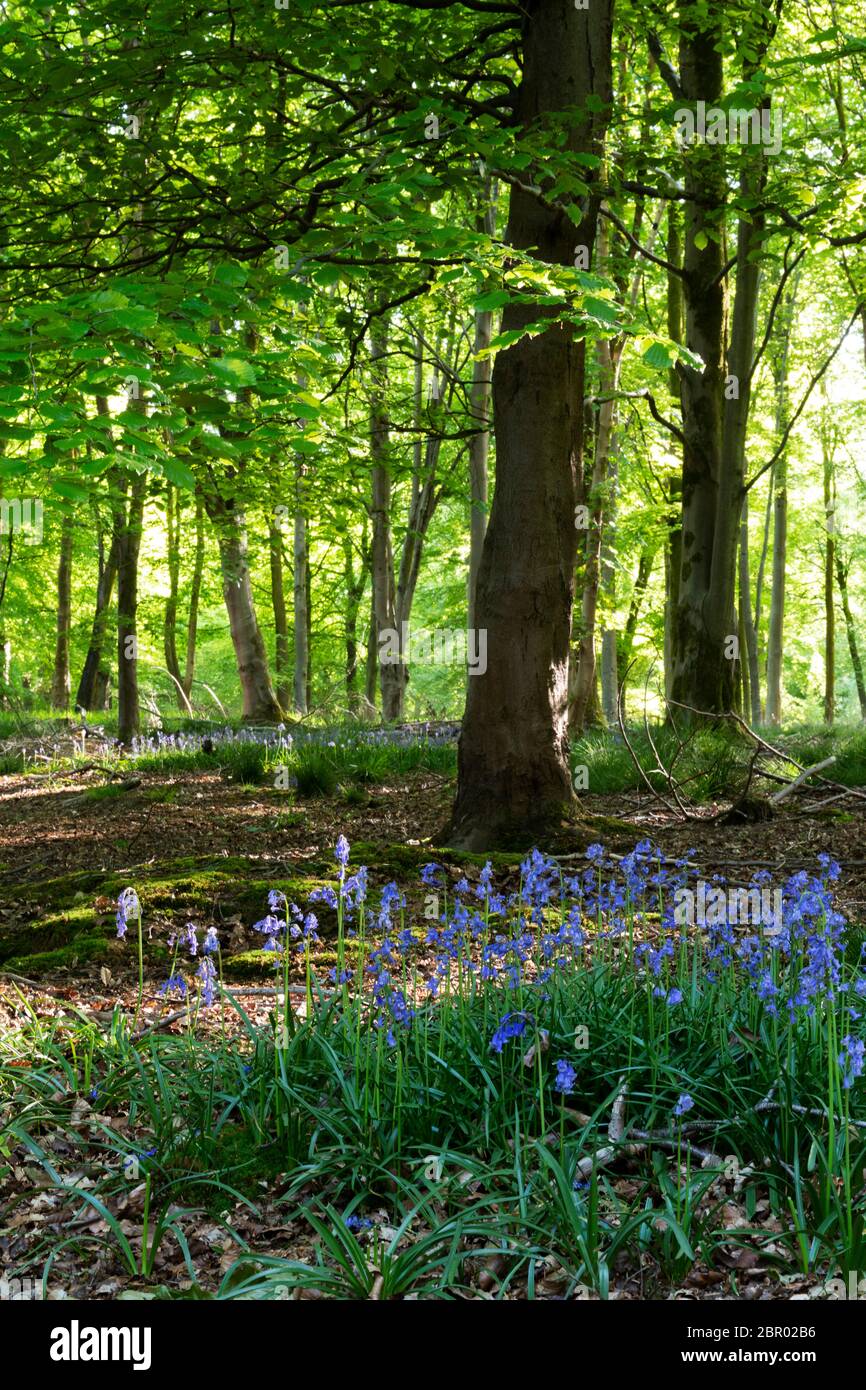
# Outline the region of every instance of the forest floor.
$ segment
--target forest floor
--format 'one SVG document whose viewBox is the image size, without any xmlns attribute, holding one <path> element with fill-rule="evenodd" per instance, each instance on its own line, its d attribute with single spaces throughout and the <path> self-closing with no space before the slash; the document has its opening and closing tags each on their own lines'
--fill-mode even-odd
<svg viewBox="0 0 866 1390">
<path fill-rule="evenodd" d="M 266 1025 L 274 1007 L 273 973 L 252 927 L 267 911 L 267 893 L 273 887 L 304 904 L 311 888 L 333 880 L 333 845 L 341 833 L 352 845 L 352 865 L 367 863 L 375 888 L 396 877 L 418 908 L 424 899 L 417 869 L 434 857 L 454 881 L 468 862 L 435 846 L 453 795 L 453 778 L 421 769 L 354 794 L 298 798 L 264 786 L 232 785 L 209 771 L 164 772 L 135 768 L 109 779 L 97 769 L 0 777 L 0 1031 L 37 1019 L 87 1018 L 105 1027 L 116 1007 L 134 1013 L 138 988 L 135 952 L 115 935 L 117 893 L 132 885 L 141 899 L 147 947 L 142 1025 L 180 1035 L 185 1020 L 161 1022 L 177 1008 L 156 995 L 171 956 L 164 939 L 188 921 L 220 931 L 225 977 L 253 1024 Z M 689 855 L 707 878 L 720 871 L 731 884 L 747 883 L 755 868 L 768 868 L 774 877 L 814 866 L 820 852 L 830 853 L 843 869 L 835 900 L 851 922 L 866 924 L 866 801 L 852 798 L 815 813 L 803 812 L 793 796 L 771 821 L 739 825 L 720 824 L 726 802 L 708 803 L 685 823 L 648 794 L 629 792 L 612 796 L 582 795 L 585 812 L 628 823 L 607 847 L 622 854 L 647 837 L 671 858 Z M 205 1211 L 186 1234 L 201 1285 L 212 1290 L 243 1251 L 307 1261 L 318 1241 L 308 1224 L 279 1209 L 283 1173 L 270 1172 L 259 1182 L 255 1213 L 240 1203 L 232 1213 L 233 1237 Z M 611 1275 L 612 1297 L 803 1298 L 824 1296 L 820 1279 L 785 1273 L 745 1243 L 732 1246 L 712 1267 L 698 1260 L 678 1282 L 630 1265 Z M 72 1205 L 23 1151 L 16 1150 L 0 1183 L 0 1254 L 12 1258 L 35 1240 L 41 1247 L 69 1221 Z M 142 1285 L 112 1250 L 95 1260 L 74 1242 L 58 1252 L 53 1275 L 56 1297 L 115 1298 Z M 190 1276 L 177 1246 L 162 1243 L 150 1275 L 162 1288 L 189 1289 Z M 113 1215 L 130 1239 L 142 1230 L 143 1185 L 138 1185 L 116 1203 Z M 60 1132 L 44 1137 L 65 1183 L 80 1179 L 75 1155 Z M 477 1297 L 490 1297 L 501 1276 L 502 1262 L 485 1256 L 473 1274 Z M 313 961 L 324 975 L 335 959 L 332 927 L 325 909 Z M 752 1227 L 762 1214 L 745 1210 L 731 1189 L 725 1207 L 732 1226 Z M 75 1123 L 96 1133 L 102 1122 L 96 1100 L 80 1097 Z M 551 1265 L 534 1296 L 561 1297 L 562 1275 Z M 96 1210 L 82 1217 L 92 1237 L 109 1230 Z M 213 1009 L 204 1029 L 225 1027 L 225 1011 Z M 525 1284 L 516 1279 L 507 1297 L 526 1297 Z M 517 857 L 497 867 L 517 879 Z M 304 979 L 301 958 L 292 966 L 295 983 Z M 380 1225 L 387 1234 L 392 1217 L 382 1209 Z M 308 1287 L 292 1297 L 316 1297 Z"/>
</svg>

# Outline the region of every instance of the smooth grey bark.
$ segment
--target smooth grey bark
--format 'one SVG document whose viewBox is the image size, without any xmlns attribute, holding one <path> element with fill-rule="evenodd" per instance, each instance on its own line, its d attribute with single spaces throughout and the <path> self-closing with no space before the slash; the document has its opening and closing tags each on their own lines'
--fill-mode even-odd
<svg viewBox="0 0 866 1390">
<path fill-rule="evenodd" d="M 278 702 L 283 709 L 288 708 L 291 698 L 289 639 L 284 579 L 282 517 L 274 505 L 275 499 L 272 491 L 271 504 L 268 516 L 268 534 L 271 598 L 274 621 L 275 638 L 274 665 L 276 680 L 275 691 Z"/>
<path fill-rule="evenodd" d="M 399 720 L 403 712 L 403 700 L 409 673 L 394 647 L 400 640 L 397 616 L 391 524 L 391 481 L 389 469 L 390 435 L 387 402 L 387 324 L 382 317 L 375 319 L 370 335 L 371 384 L 370 399 L 371 493 L 373 612 L 383 721 L 388 722 Z"/>
<path fill-rule="evenodd" d="M 825 439 L 823 465 L 824 520 L 825 535 L 824 546 L 824 622 L 825 678 L 823 708 L 824 722 L 829 725 L 833 724 L 835 717 L 835 683 L 836 661 L 835 608 L 834 594 L 836 559 L 835 550 L 835 508 L 834 449 Z"/>
<path fill-rule="evenodd" d="M 835 552 L 836 575 L 843 614 L 845 622 L 846 634 L 858 698 L 861 720 L 866 721 L 866 678 L 864 678 L 864 668 L 857 635 L 857 628 L 851 608 L 848 589 L 848 565 L 844 562 L 838 544 Z"/>
<path fill-rule="evenodd" d="M 765 716 L 767 724 L 779 726 L 782 715 L 782 670 L 785 614 L 788 516 L 787 449 L 783 449 L 771 472 L 771 489 L 773 497 L 773 542 L 769 626 L 767 648 L 767 683 Z M 777 437 L 783 438 L 787 423 L 787 387 L 789 355 L 798 279 L 796 275 L 792 280 L 778 319 L 779 339 L 778 350 L 771 358 L 775 389 L 775 429 Z"/>
<path fill-rule="evenodd" d="M 186 711 L 188 707 L 183 695 L 182 677 L 177 650 L 177 621 L 179 597 L 181 523 L 182 511 L 178 491 L 168 482 L 166 504 L 167 562 L 169 577 L 169 591 L 164 612 L 163 643 L 166 668 L 175 683 L 175 696 L 179 709 Z"/>
<path fill-rule="evenodd" d="M 195 520 L 195 546 L 194 563 L 190 594 L 184 674 L 182 681 L 183 690 L 186 696 L 190 696 L 194 678 L 198 619 L 204 560 L 204 508 L 201 493 L 197 488 L 196 493 Z"/>
<path fill-rule="evenodd" d="M 71 691 L 70 658 L 72 564 L 74 540 L 74 519 L 71 511 L 65 511 L 62 521 L 57 578 L 57 609 L 55 651 L 51 695 L 51 707 L 56 710 L 68 710 Z"/>
</svg>

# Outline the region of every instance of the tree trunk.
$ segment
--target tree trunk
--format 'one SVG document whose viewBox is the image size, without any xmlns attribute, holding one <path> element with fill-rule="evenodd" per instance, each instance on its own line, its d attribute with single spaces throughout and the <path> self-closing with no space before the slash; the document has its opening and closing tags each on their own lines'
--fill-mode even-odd
<svg viewBox="0 0 866 1390">
<path fill-rule="evenodd" d="M 781 723 L 782 701 L 782 669 L 786 588 L 788 498 L 787 489 L 787 448 L 784 448 L 770 475 L 773 495 L 773 549 L 769 625 L 767 652 L 767 688 L 765 716 L 768 725 L 777 726 Z M 783 437 L 787 422 L 787 386 L 788 364 L 797 282 L 796 276 L 791 282 L 784 306 L 780 306 L 779 349 L 773 364 L 775 391 L 775 433 L 778 438 Z"/>
<path fill-rule="evenodd" d="M 672 699 L 673 680 L 674 632 L 679 603 L 679 588 L 682 563 L 682 475 L 672 475 L 667 479 L 668 511 L 664 557 L 665 591 L 663 659 L 665 699 Z M 667 320 L 668 334 L 673 342 L 683 343 L 685 331 L 683 286 L 680 276 L 669 270 L 667 277 Z M 678 267 L 682 264 L 682 213 L 677 203 L 671 203 L 668 214 L 667 259 L 671 266 Z M 679 373 L 671 368 L 668 380 L 669 390 L 678 410 L 682 413 L 682 393 Z"/>
<path fill-rule="evenodd" d="M 845 622 L 847 639 L 859 702 L 861 720 L 866 721 L 866 679 L 864 679 L 864 668 L 857 638 L 856 626 L 850 605 L 848 590 L 848 571 L 837 546 L 835 555 L 836 573 L 842 608 Z"/>
<path fill-rule="evenodd" d="M 824 722 L 829 725 L 833 724 L 835 717 L 835 630 L 834 579 L 836 563 L 835 548 L 835 496 L 832 449 L 825 446 L 823 474 L 825 526 L 824 584 L 825 652 Z"/>
<path fill-rule="evenodd" d="M 287 710 L 291 700 L 291 691 L 288 626 L 284 584 L 283 545 L 281 515 L 272 507 L 268 517 L 271 595 L 274 618 L 275 644 L 276 697 L 281 707 Z"/>
<path fill-rule="evenodd" d="M 475 361 L 476 355 L 489 347 L 493 330 L 493 311 L 478 310 L 474 316 L 473 375 L 470 396 L 470 411 L 477 430 L 470 440 L 469 449 L 470 516 L 470 551 L 468 585 L 468 628 L 475 629 L 475 600 L 478 573 L 487 526 L 490 393 L 492 373 L 492 360 L 489 356 Z M 486 177 L 483 188 L 484 207 L 479 229 L 492 238 L 495 234 L 497 191 L 495 182 Z"/>
<path fill-rule="evenodd" d="M 223 595 L 229 618 L 231 635 L 242 693 L 242 716 L 245 721 L 255 723 L 279 723 L 283 716 L 271 682 L 265 645 L 258 622 L 254 602 L 248 558 L 248 543 L 244 516 L 234 500 L 229 501 L 216 493 L 205 498 L 205 505 L 217 532 L 223 584 Z"/>
<path fill-rule="evenodd" d="M 126 745 L 140 730 L 138 675 L 137 615 L 138 593 L 138 567 L 146 488 L 146 473 L 136 474 L 123 486 L 123 499 L 115 515 L 115 539 L 118 559 L 117 568 L 118 730 L 118 739 Z"/>
<path fill-rule="evenodd" d="M 759 256 L 764 235 L 762 215 L 756 210 L 739 218 L 737 238 L 737 275 L 730 344 L 725 361 L 725 245 L 717 233 L 726 196 L 724 152 L 712 145 L 698 142 L 684 156 L 687 194 L 685 257 L 686 343 L 706 364 L 700 371 L 684 364 L 681 369 L 684 446 L 682 501 L 683 548 L 674 641 L 672 694 L 675 705 L 721 714 L 732 709 L 739 673 L 739 626 L 735 608 L 737 550 L 744 490 L 746 432 L 751 392 L 759 280 Z M 681 11 L 681 74 L 685 99 L 717 106 L 722 97 L 722 58 L 718 40 L 724 8 L 714 2 L 704 12 Z M 740 156 L 740 193 L 747 206 L 755 209 L 767 174 L 764 148 L 744 146 Z"/>
<path fill-rule="evenodd" d="M 657 547 L 653 541 L 647 541 L 641 550 L 625 627 L 618 648 L 614 671 L 621 668 L 624 672 L 631 659 L 633 644 L 641 609 L 652 573 L 657 551 Z M 616 695 L 614 695 L 613 714 L 614 720 L 616 716 Z"/>
<path fill-rule="evenodd" d="M 582 462 L 585 346 L 567 325 L 557 324 L 534 338 L 523 338 L 498 354 L 493 373 L 496 486 L 476 588 L 476 626 L 487 635 L 487 669 L 471 677 L 459 746 L 457 794 L 450 831 L 451 842 L 475 851 L 504 843 L 530 844 L 575 810 L 568 753 L 567 696 L 576 543 L 575 510 Z M 600 156 L 611 99 L 612 0 L 596 0 L 585 12 L 554 0 L 530 0 L 523 12 L 524 62 L 517 106 L 517 122 L 525 130 L 562 111 L 581 112 L 568 128 L 567 148 Z M 579 227 L 531 190 L 534 180 L 545 185 L 545 172 L 537 170 L 511 189 L 508 242 L 552 264 L 573 265 L 577 245 L 593 249 L 599 200 L 591 195 Z M 503 331 L 522 328 L 545 312 L 535 306 L 507 306 L 503 315 Z"/>
<path fill-rule="evenodd" d="M 195 528 L 196 540 L 194 566 L 191 586 L 187 632 L 185 667 L 182 684 L 185 695 L 189 698 L 194 680 L 197 628 L 204 559 L 204 509 L 201 493 L 197 489 L 196 496 Z"/>
<path fill-rule="evenodd" d="M 387 408 L 387 375 L 384 364 L 387 347 L 387 324 L 377 318 L 371 331 L 371 366 L 370 427 L 372 470 L 372 494 L 371 498 L 373 602 L 383 720 L 388 722 L 401 720 L 408 673 L 402 658 L 402 637 L 397 618 L 390 514 L 391 488 L 388 459 L 390 441 Z"/>
<path fill-rule="evenodd" d="M 598 723 L 600 714 L 597 691 L 595 641 L 606 514 L 609 508 L 607 487 L 610 469 L 616 402 L 606 398 L 617 392 L 622 346 L 607 340 L 600 340 L 596 345 L 599 369 L 599 403 L 593 467 L 589 496 L 585 502 L 589 513 L 576 650 L 571 654 L 574 671 L 569 698 L 569 731 L 572 736 L 582 734 L 589 723 Z"/>
<path fill-rule="evenodd" d="M 163 642 L 166 669 L 175 682 L 175 699 L 182 712 L 188 710 L 182 692 L 182 678 L 177 651 L 177 620 L 180 566 L 181 510 L 178 492 L 170 482 L 167 486 L 166 518 L 167 534 L 167 563 L 169 574 L 169 593 L 165 605 Z"/>
<path fill-rule="evenodd" d="M 744 689 L 748 684 L 749 700 L 744 712 L 745 717 L 750 717 L 754 725 L 760 724 L 762 719 L 757 632 L 752 612 L 749 546 L 749 519 L 748 497 L 747 493 L 743 499 L 740 528 L 739 567 L 739 590 L 741 641 L 745 647 L 746 661 L 744 665 Z M 748 669 L 746 679 L 746 665 Z"/>
<path fill-rule="evenodd" d="M 368 708 L 375 713 L 376 706 L 378 683 L 378 654 L 377 625 L 375 611 L 375 592 L 371 585 L 370 616 L 368 628 L 367 649 L 365 668 L 365 700 Z"/>
<path fill-rule="evenodd" d="M 357 715 L 360 704 L 358 686 L 358 651 L 357 632 L 359 612 L 365 584 L 365 569 L 363 558 L 357 576 L 354 572 L 351 536 L 347 527 L 342 536 L 344 563 L 344 586 L 346 602 L 345 619 L 345 680 L 347 704 L 350 715 Z"/>
<path fill-rule="evenodd" d="M 66 511 L 63 516 L 57 579 L 57 622 L 54 667 L 51 691 L 51 707 L 56 710 L 68 710 L 71 691 L 70 662 L 71 604 L 72 563 L 74 539 L 74 520 L 71 511 Z"/>
<path fill-rule="evenodd" d="M 294 650 L 293 700 L 295 710 L 302 715 L 308 712 L 309 619 L 308 610 L 308 554 L 307 519 L 303 504 L 303 461 L 298 455 L 295 466 L 295 504 L 293 542 L 293 604 Z"/>
</svg>

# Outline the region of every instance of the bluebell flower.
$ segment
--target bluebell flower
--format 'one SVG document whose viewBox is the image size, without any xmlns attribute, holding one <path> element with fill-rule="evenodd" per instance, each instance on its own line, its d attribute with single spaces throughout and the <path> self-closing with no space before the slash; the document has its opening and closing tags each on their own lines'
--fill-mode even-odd
<svg viewBox="0 0 866 1390">
<path fill-rule="evenodd" d="M 675 1117 L 681 1117 L 694 1107 L 694 1101 L 689 1094 L 683 1092 L 680 1096 L 674 1108 L 673 1113 Z"/>
<path fill-rule="evenodd" d="M 336 862 L 344 872 L 348 863 L 350 852 L 350 846 L 345 836 L 341 834 L 337 840 L 334 853 Z"/>
<path fill-rule="evenodd" d="M 195 976 L 201 981 L 201 998 L 206 1008 L 212 1005 L 215 996 L 216 972 L 212 960 L 207 956 L 202 956 Z"/>
<path fill-rule="evenodd" d="M 527 1023 L 527 1016 L 523 1013 L 514 1013 L 510 1012 L 503 1015 L 494 1033 L 490 1045 L 491 1049 L 501 1054 L 505 1042 L 513 1038 L 522 1036 L 525 1031 Z"/>
<path fill-rule="evenodd" d="M 577 1077 L 576 1068 L 566 1060 L 560 1060 L 556 1062 L 557 1073 L 554 1088 L 563 1094 L 573 1094 Z"/>
<path fill-rule="evenodd" d="M 120 894 L 118 898 L 116 915 L 117 937 L 121 938 L 125 937 L 129 918 L 136 919 L 140 917 L 140 903 L 134 888 L 125 888 Z"/>
<path fill-rule="evenodd" d="M 187 992 L 187 987 L 186 982 L 182 975 L 178 974 L 173 974 L 160 985 L 158 989 L 158 993 L 167 996 L 173 993 L 177 993 L 182 998 L 186 996 Z"/>
<path fill-rule="evenodd" d="M 846 1089 L 850 1089 L 856 1079 L 861 1076 L 864 1068 L 864 1057 L 866 1057 L 866 1043 L 849 1034 L 842 1038 L 843 1052 L 839 1054 L 838 1063 L 844 1070 L 843 1085 Z"/>
</svg>

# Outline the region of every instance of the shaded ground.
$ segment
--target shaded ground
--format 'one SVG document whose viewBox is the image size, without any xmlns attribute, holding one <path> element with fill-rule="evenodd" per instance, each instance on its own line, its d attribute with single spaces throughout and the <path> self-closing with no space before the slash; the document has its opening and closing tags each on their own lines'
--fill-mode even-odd
<svg viewBox="0 0 866 1390">
<path fill-rule="evenodd" d="M 368 864 L 374 889 L 394 877 L 404 891 L 419 888 L 417 868 L 432 857 L 445 861 L 456 878 L 463 862 L 478 858 L 447 853 L 432 838 L 445 820 L 453 793 L 452 779 L 422 770 L 361 793 L 299 800 L 269 787 L 235 787 L 215 773 L 151 773 L 144 771 L 111 782 L 94 770 L 79 776 L 13 776 L 0 779 L 0 967 L 50 983 L 81 986 L 98 979 L 100 967 L 109 967 L 116 983 L 129 976 L 131 952 L 115 939 L 114 905 L 121 888 L 134 885 L 143 903 L 148 937 L 161 971 L 160 939 L 187 921 L 220 928 L 224 952 L 235 979 L 261 972 L 263 961 L 248 956 L 261 942 L 250 927 L 266 913 L 268 889 L 276 887 L 303 905 L 311 888 L 333 878 L 335 838 L 344 833 L 353 847 L 352 865 Z M 600 835 L 611 848 L 625 853 L 638 839 L 649 838 L 671 857 L 687 854 L 709 874 L 721 871 L 732 883 L 746 881 L 758 866 L 780 877 L 799 867 L 815 868 L 819 852 L 829 852 L 842 866 L 838 902 L 853 923 L 866 923 L 866 801 L 853 799 L 815 813 L 799 811 L 794 797 L 773 821 L 725 826 L 716 818 L 723 806 L 706 806 L 699 819 L 683 823 L 646 794 L 630 794 L 582 797 L 588 814 L 622 819 L 627 825 L 620 835 Z M 583 847 L 561 857 L 570 867 L 583 859 Z M 501 857 L 498 867 L 519 863 L 519 856 Z M 325 939 L 329 925 L 327 909 L 320 914 Z"/>
<path fill-rule="evenodd" d="M 188 920 L 219 927 L 228 977 L 242 993 L 251 1020 L 265 1022 L 273 1004 L 271 963 L 261 955 L 252 924 L 265 914 L 267 889 L 276 887 L 303 904 L 313 886 L 333 879 L 333 845 L 340 832 L 353 844 L 352 864 L 368 863 L 374 890 L 393 878 L 420 898 L 417 869 L 434 856 L 457 877 L 466 859 L 437 850 L 431 838 L 444 820 L 454 791 L 451 779 L 422 771 L 370 790 L 369 794 L 300 800 L 269 788 L 234 787 L 212 773 L 156 774 L 136 771 L 113 783 L 96 771 L 79 776 L 0 778 L 0 1029 L 22 1021 L 27 1003 L 45 1018 L 71 1009 L 105 1021 L 116 1004 L 135 1008 L 135 950 L 116 938 L 114 915 L 117 892 L 132 884 L 142 898 L 148 943 L 144 1026 L 155 1024 L 171 1009 L 154 994 L 170 960 L 164 939 Z M 799 867 L 814 868 L 819 851 L 827 851 L 842 864 L 838 901 L 853 923 L 866 923 L 866 802 L 845 801 L 830 810 L 803 814 L 793 798 L 776 820 L 730 827 L 712 819 L 720 807 L 708 806 L 699 821 L 678 822 L 651 797 L 633 793 L 614 797 L 584 796 L 587 812 L 627 819 L 629 827 L 612 847 L 625 852 L 640 838 L 650 837 L 671 857 L 688 853 L 709 874 L 719 870 L 733 882 L 746 881 L 756 866 L 782 876 Z M 314 1240 L 303 1222 L 288 1220 L 279 1200 L 285 1175 L 277 1171 L 261 1178 L 257 1216 L 240 1207 L 232 1216 L 238 1242 L 204 1214 L 190 1241 L 203 1286 L 213 1287 L 242 1252 L 242 1239 L 258 1252 L 309 1260 Z M 732 1249 L 729 1267 L 695 1267 L 677 1292 L 658 1286 L 655 1269 L 624 1270 L 611 1293 L 622 1299 L 649 1297 L 782 1299 L 824 1296 L 817 1282 L 794 1276 L 781 1279 L 752 1248 Z M 0 1247 L 10 1256 L 65 1229 L 78 1205 L 47 1186 L 42 1169 L 15 1153 L 0 1195 L 14 1213 L 0 1231 Z M 134 1282 L 111 1254 L 89 1263 L 70 1250 L 57 1265 L 58 1283 L 68 1297 L 113 1298 Z M 153 1279 L 181 1289 L 189 1283 L 179 1254 L 167 1241 L 158 1258 Z M 141 1225 L 143 1186 L 132 1187 L 115 1214 L 132 1238 Z M 471 1272 L 478 1297 L 492 1296 L 503 1272 L 485 1258 Z M 98 1103 L 80 1100 L 79 1119 L 83 1130 L 99 1131 Z M 552 1266 L 539 1285 L 540 1296 L 557 1299 L 564 1275 Z M 323 972 L 333 960 L 326 911 L 316 961 Z M 73 1160 L 61 1135 L 46 1139 L 60 1172 Z M 732 1191 L 726 1217 L 734 1226 L 741 1215 Z M 95 1213 L 88 1230 L 101 1234 L 100 1219 Z M 526 1289 L 516 1282 L 511 1297 L 524 1298 Z M 631 1181 L 626 1163 L 620 1182 Z"/>
</svg>

